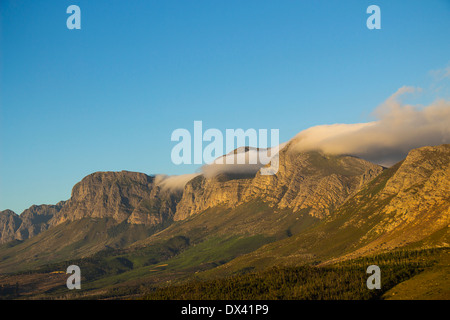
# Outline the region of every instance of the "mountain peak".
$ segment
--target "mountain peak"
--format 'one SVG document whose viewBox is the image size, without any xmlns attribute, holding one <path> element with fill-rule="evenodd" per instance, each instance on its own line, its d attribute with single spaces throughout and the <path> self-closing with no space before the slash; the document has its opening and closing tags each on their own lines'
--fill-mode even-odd
<svg viewBox="0 0 450 320">
<path fill-rule="evenodd" d="M 168 218 L 174 214 L 174 205 L 171 197 L 167 195 L 168 191 L 164 191 L 160 188 L 155 186 L 154 177 L 143 173 L 127 171 L 114 172 L 108 171 L 106 172 L 95 172 L 85 177 L 78 183 L 73 188 L 71 197 L 63 207 L 59 213 L 52 219 L 51 224 L 56 225 L 66 221 L 78 220 L 84 218 L 111 218 L 119 223 L 126 220 L 131 223 L 145 223 L 156 224 L 162 222 L 163 217 Z M 143 219 L 144 213 L 151 217 Z"/>
<path fill-rule="evenodd" d="M 177 206 L 175 220 L 182 220 L 194 214 L 218 205 L 233 207 L 252 200 L 258 199 L 280 208 L 290 208 L 295 212 L 303 209 L 308 210 L 311 215 L 322 218 L 329 214 L 340 204 L 383 170 L 382 167 L 352 156 L 328 155 L 318 151 L 299 152 L 292 152 L 288 145 L 279 151 L 279 170 L 275 175 L 269 176 L 259 174 L 246 176 L 237 171 L 234 176 L 230 172 L 226 175 L 217 175 L 209 178 L 205 177 L 192 180 L 186 185 L 181 201 Z"/>
<path fill-rule="evenodd" d="M 11 210 L 7 209 L 3 211 L 0 211 L 0 244 L 5 243 L 11 241 L 15 239 L 15 235 L 14 237 L 16 231 L 19 227 L 21 223 L 21 220 L 19 216 L 14 212 Z"/>
</svg>

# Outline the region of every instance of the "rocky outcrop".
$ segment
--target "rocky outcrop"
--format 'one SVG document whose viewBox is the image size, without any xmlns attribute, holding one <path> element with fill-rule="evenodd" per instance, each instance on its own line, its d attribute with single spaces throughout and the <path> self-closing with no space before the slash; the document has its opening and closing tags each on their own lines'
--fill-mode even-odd
<svg viewBox="0 0 450 320">
<path fill-rule="evenodd" d="M 152 226 L 171 221 L 175 213 L 176 205 L 181 198 L 182 190 L 166 187 L 155 182 L 155 178 L 142 173 L 122 171 L 120 172 L 97 172 L 87 176 L 73 187 L 71 198 L 67 201 L 62 201 L 55 205 L 34 205 L 19 215 L 9 210 L 1 211 L 0 216 L 0 244 L 14 240 L 26 240 L 52 227 L 68 221 L 73 221 L 85 218 L 112 218 L 118 223 L 125 222 L 132 224 L 141 224 Z"/>
<path fill-rule="evenodd" d="M 10 210 L 7 210 L 0 212 L 0 243 L 4 243 L 15 240 L 25 240 L 34 236 L 48 229 L 50 225 L 49 222 L 62 208 L 65 202 L 62 201 L 55 205 L 34 205 L 24 211 L 19 215 Z"/>
<path fill-rule="evenodd" d="M 390 249 L 408 243 L 418 241 L 438 231 L 447 229 L 447 235 L 450 221 L 450 144 L 432 147 L 424 147 L 411 150 L 394 175 L 389 179 L 377 198 L 372 201 L 389 201 L 378 214 L 384 218 L 368 233 L 368 237 L 381 236 L 368 247 L 373 248 L 377 246 Z"/>
<path fill-rule="evenodd" d="M 84 218 L 111 218 L 115 220 L 119 223 L 125 221 L 136 224 L 144 224 L 153 225 L 158 224 L 173 217 L 178 196 L 176 191 L 167 190 L 155 184 L 154 177 L 139 172 L 120 171 L 122 172 L 96 172 L 84 178 L 73 187 L 71 198 L 66 202 L 60 211 L 50 221 L 50 225 L 57 225 L 67 221 L 72 221 Z"/>
<path fill-rule="evenodd" d="M 165 187 L 152 176 L 135 172 L 96 172 L 86 177 L 74 186 L 70 200 L 53 205 L 32 206 L 19 216 L 8 210 L 0 214 L 0 241 L 24 240 L 61 223 L 86 218 L 113 218 L 117 223 L 142 224 L 150 226 L 160 225 L 173 220 L 183 220 L 207 209 L 218 206 L 232 208 L 254 200 L 262 201 L 273 207 L 282 209 L 287 208 L 295 212 L 304 212 L 321 219 L 329 216 L 382 172 L 384 168 L 359 158 L 342 155 L 329 155 L 314 151 L 298 153 L 288 143 L 279 153 L 279 170 L 275 175 L 265 176 L 258 173 L 252 176 L 224 173 L 208 177 L 199 175 L 187 182 L 183 189 L 172 189 Z M 449 165 L 450 151 L 449 144 L 436 147 L 426 147 L 412 150 L 395 173 L 377 193 L 373 201 L 386 202 L 382 211 L 375 213 L 384 215 L 382 220 L 367 234 L 367 238 L 402 228 L 418 230 L 418 221 L 431 233 L 448 224 L 449 217 L 450 171 Z"/>
<path fill-rule="evenodd" d="M 450 144 L 432 147 L 425 147 L 411 150 L 405 159 L 378 175 L 337 208 L 329 218 L 319 223 L 312 228 L 288 238 L 268 244 L 251 253 L 242 256 L 220 268 L 234 271 L 263 263 L 268 267 L 274 265 L 294 265 L 320 261 L 324 264 L 397 250 L 450 247 Z M 368 176 L 362 177 L 363 183 L 373 175 L 369 171 Z M 297 198 L 295 192 L 291 199 Z"/>
<path fill-rule="evenodd" d="M 184 189 L 182 198 L 177 206 L 175 217 L 175 220 L 183 220 L 194 214 L 218 205 L 224 205 L 228 207 L 234 207 L 241 203 L 245 202 L 246 191 L 250 185 L 252 180 L 250 179 L 230 179 L 227 175 L 221 175 L 207 179 L 202 175 L 198 176 L 187 183 Z"/>
<path fill-rule="evenodd" d="M 15 239 L 20 240 L 25 240 L 34 236 L 48 229 L 49 227 L 49 222 L 61 209 L 65 203 L 65 201 L 62 201 L 55 205 L 34 205 L 22 212 L 19 217 L 20 217 L 21 223 L 15 234 Z"/>
<path fill-rule="evenodd" d="M 265 176 L 258 173 L 252 178 L 241 179 L 222 175 L 208 179 L 202 176 L 197 177 L 187 183 L 181 200 L 177 207 L 175 220 L 182 220 L 194 214 L 218 205 L 232 207 L 255 199 L 259 199 L 279 208 L 290 208 L 294 211 L 305 209 L 312 215 L 319 218 L 325 217 L 368 182 L 379 174 L 384 168 L 361 159 L 349 156 L 331 156 L 316 152 L 299 153 L 292 151 L 289 144 L 279 152 L 279 171 L 274 175 Z"/>
<path fill-rule="evenodd" d="M 153 226 L 169 222 L 173 219 L 176 209 L 176 205 L 179 201 L 182 194 L 182 190 L 167 189 L 158 185 L 155 185 L 152 190 L 149 197 L 142 200 L 127 219 L 127 222 L 131 224 L 144 224 Z"/>
<path fill-rule="evenodd" d="M 3 210 L 5 211 L 0 211 L 0 244 L 5 243 L 11 241 L 15 239 L 15 233 L 19 227 L 21 223 L 21 221 L 18 215 L 12 211 L 10 210 Z"/>
<path fill-rule="evenodd" d="M 450 218 L 450 145 L 420 148 L 411 151 L 404 161 L 387 170 L 379 166 L 355 157 L 342 155 L 328 155 L 318 152 L 295 153 L 288 144 L 280 152 L 278 173 L 271 176 L 223 173 L 207 177 L 199 175 L 187 182 L 183 189 L 170 188 L 158 181 L 155 177 L 135 172 L 99 172 L 91 174 L 75 185 L 70 200 L 53 205 L 32 206 L 19 216 L 8 209 L 0 213 L 0 244 L 13 240 L 25 240 L 61 223 L 87 218 L 109 218 L 109 225 L 124 223 L 145 225 L 151 227 L 165 224 L 174 220 L 184 220 L 212 207 L 232 208 L 254 200 L 262 201 L 275 208 L 287 208 L 295 212 L 307 213 L 319 219 L 330 218 L 325 220 L 321 234 L 311 235 L 325 246 L 333 246 L 329 239 L 350 239 L 348 243 L 338 243 L 339 248 L 356 249 L 350 254 L 356 256 L 396 248 L 422 241 L 435 241 L 429 245 L 448 245 L 448 229 Z"/>
</svg>

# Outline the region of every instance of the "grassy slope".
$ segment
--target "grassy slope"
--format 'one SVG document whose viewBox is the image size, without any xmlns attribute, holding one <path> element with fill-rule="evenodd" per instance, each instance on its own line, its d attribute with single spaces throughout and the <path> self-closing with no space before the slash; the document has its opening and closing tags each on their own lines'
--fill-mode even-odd
<svg viewBox="0 0 450 320">
<path fill-rule="evenodd" d="M 140 225 L 117 225 L 112 219 L 82 219 L 72 222 L 67 222 L 50 229 L 34 237 L 23 242 L 17 242 L 0 246 L 0 272 L 2 273 L 32 269 L 48 263 L 53 263 L 66 260 L 90 256 L 108 247 L 123 247 L 147 237 L 156 231 Z"/>
<path fill-rule="evenodd" d="M 138 229 L 128 230 L 123 226 L 106 226 L 107 221 L 98 220 L 98 228 L 89 229 L 80 222 L 74 225 L 59 226 L 40 236 L 50 242 L 49 249 L 39 253 L 39 262 L 48 261 L 48 265 L 43 266 L 35 273 L 46 273 L 57 270 L 64 270 L 70 264 L 80 265 L 84 279 L 83 284 L 84 292 L 92 290 L 92 294 L 104 294 L 115 287 L 136 287 L 142 284 L 157 286 L 168 281 L 179 282 L 198 272 L 211 269 L 228 262 L 237 257 L 255 250 L 268 243 L 281 239 L 290 237 L 319 222 L 305 213 L 292 214 L 290 210 L 274 210 L 264 203 L 256 201 L 233 209 L 213 208 L 184 221 L 180 221 L 124 250 L 98 251 L 100 244 L 104 248 L 109 236 L 117 241 L 129 241 L 125 236 L 129 237 Z M 11 254 L 26 256 L 40 240 L 36 237 L 3 251 L 4 255 Z M 71 237 L 71 231 L 80 228 L 88 233 L 79 235 L 77 240 L 70 241 L 66 238 L 58 238 L 57 235 L 62 233 L 67 237 Z M 65 294 L 67 290 L 63 285 L 50 291 L 51 295 Z M 13 266 L 17 259 L 7 258 L 0 266 Z M 25 264 L 24 269 L 38 266 L 30 261 Z M 76 252 L 79 245 L 84 251 Z M 77 258 L 90 255 L 91 257 L 83 259 Z M 65 259 L 70 261 L 54 263 Z M 55 250 L 57 242 L 60 246 Z M 94 248 L 88 248 L 95 243 Z"/>
<path fill-rule="evenodd" d="M 234 208 L 226 208 L 219 206 L 205 210 L 204 212 L 194 215 L 182 221 L 177 221 L 161 232 L 150 237 L 135 244 L 134 247 L 151 245 L 155 240 L 162 239 L 177 235 L 187 236 L 193 243 L 198 243 L 212 236 L 247 235 L 264 235 L 279 240 L 293 235 L 318 222 L 318 220 L 307 215 L 307 211 L 293 215 L 291 210 L 287 209 L 283 210 L 274 209 L 261 201 L 253 201 Z"/>
<path fill-rule="evenodd" d="M 400 299 L 405 300 L 450 300 L 450 255 L 447 250 L 447 254 L 443 254 L 438 257 L 438 263 L 427 269 L 423 272 L 415 276 L 410 279 L 399 284 L 384 294 L 383 299 L 396 300 Z M 410 246 L 409 250 L 415 250 L 412 248 L 417 247 L 430 246 L 436 238 L 441 240 L 444 236 L 448 238 L 448 227 L 445 235 L 441 234 L 445 232 L 439 232 L 420 242 Z"/>
<path fill-rule="evenodd" d="M 391 200 L 393 196 L 386 196 L 381 192 L 389 179 L 394 175 L 403 162 L 396 165 L 386 170 L 368 184 L 359 192 L 348 200 L 336 211 L 334 215 L 306 229 L 291 237 L 268 244 L 255 251 L 237 258 L 229 263 L 210 271 L 200 274 L 207 279 L 226 276 L 238 272 L 242 269 L 254 268 L 260 270 L 274 266 L 293 266 L 305 264 L 320 264 L 329 263 L 336 259 L 344 256 L 374 241 L 378 235 L 368 233 L 386 216 L 379 214 L 381 210 Z M 449 243 L 448 228 L 444 228 L 419 243 L 410 244 L 407 248 L 411 249 L 433 247 L 437 244 Z"/>
<path fill-rule="evenodd" d="M 92 288 L 109 288 L 115 284 L 134 286 L 144 283 L 158 286 L 167 282 L 176 283 L 189 279 L 192 275 L 205 270 L 209 270 L 228 262 L 241 255 L 251 252 L 268 243 L 291 236 L 317 222 L 317 220 L 305 214 L 293 215 L 291 211 L 287 210 L 275 212 L 272 208 L 261 202 L 255 201 L 233 209 L 213 208 L 186 220 L 175 223 L 166 229 L 155 235 L 134 245 L 126 257 L 134 262 L 134 269 L 122 274 L 104 277 L 92 283 Z M 190 245 L 168 259 L 156 259 L 150 264 L 142 264 L 138 257 L 145 251 L 158 246 L 158 243 L 176 237 L 183 237 L 188 239 Z"/>
<path fill-rule="evenodd" d="M 381 217 L 374 214 L 390 199 L 384 199 L 380 201 L 372 201 L 382 189 L 388 180 L 398 169 L 400 164 L 385 171 L 372 181 L 355 196 L 351 198 L 339 208 L 334 216 L 312 225 L 291 237 L 268 244 L 257 250 L 234 260 L 227 264 L 203 275 L 207 278 L 226 276 L 242 269 L 253 268 L 260 270 L 277 265 L 293 266 L 307 263 L 318 264 L 353 251 L 371 241 L 371 239 L 361 239 L 369 230 L 378 223 Z"/>
</svg>

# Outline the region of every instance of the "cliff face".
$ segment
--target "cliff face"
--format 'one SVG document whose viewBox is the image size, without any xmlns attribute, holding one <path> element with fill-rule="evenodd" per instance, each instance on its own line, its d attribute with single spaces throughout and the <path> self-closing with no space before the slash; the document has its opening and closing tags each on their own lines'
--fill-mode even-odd
<svg viewBox="0 0 450 320">
<path fill-rule="evenodd" d="M 279 169 L 276 175 L 264 176 L 257 173 L 255 177 L 246 179 L 232 178 L 222 175 L 208 179 L 200 175 L 186 184 L 181 200 L 177 206 L 175 220 L 182 220 L 205 209 L 219 205 L 233 207 L 254 199 L 260 199 L 276 207 L 293 209 L 293 211 L 306 210 L 315 217 L 322 218 L 328 215 L 351 195 L 376 176 L 384 169 L 380 166 L 376 165 L 364 160 L 348 156 L 330 156 L 316 152 L 300 153 L 292 152 L 289 144 L 280 151 L 279 162 Z"/>
<path fill-rule="evenodd" d="M 0 211 L 0 244 L 5 243 L 11 241 L 15 239 L 15 233 L 18 228 L 19 228 L 21 221 L 18 215 L 12 211 L 10 210 L 3 210 L 5 211 Z"/>
<path fill-rule="evenodd" d="M 117 224 L 125 221 L 131 224 L 141 224 L 152 226 L 160 224 L 171 220 L 175 213 L 176 205 L 181 197 L 182 191 L 162 187 L 154 182 L 154 178 L 141 173 L 123 171 L 121 172 L 97 172 L 87 176 L 73 187 L 71 198 L 67 201 L 62 201 L 55 205 L 34 205 L 19 215 L 10 210 L 0 211 L 0 243 L 5 243 L 14 240 L 26 240 L 50 228 L 65 222 L 79 220 L 85 218 L 113 218 Z"/>
<path fill-rule="evenodd" d="M 7 210 L 0 212 L 0 243 L 4 243 L 16 240 L 25 240 L 34 236 L 48 229 L 49 227 L 49 222 L 54 215 L 59 212 L 64 204 L 64 200 L 56 205 L 34 205 L 24 211 L 19 215 L 10 210 Z"/>
<path fill-rule="evenodd" d="M 376 215 L 381 216 L 382 220 L 368 233 L 367 237 L 380 237 L 362 250 L 371 250 L 378 248 L 391 249 L 409 243 L 419 241 L 437 232 L 446 231 L 440 236 L 434 237 L 444 239 L 449 237 L 450 210 L 450 144 L 433 147 L 427 147 L 411 150 L 396 172 L 387 182 L 385 186 L 372 201 L 380 203 L 387 202 Z"/>
<path fill-rule="evenodd" d="M 75 185 L 70 200 L 53 205 L 32 206 L 19 216 L 8 209 L 0 213 L 0 244 L 16 239 L 25 240 L 61 223 L 86 218 L 112 218 L 118 223 L 122 222 L 153 226 L 176 220 L 182 220 L 215 206 L 232 208 L 256 199 L 260 200 L 275 208 L 288 208 L 295 212 L 302 211 L 322 220 L 339 209 L 349 199 L 353 199 L 352 206 L 359 212 L 364 212 L 368 206 L 383 208 L 370 213 L 380 221 L 366 234 L 365 239 L 372 239 L 384 234 L 391 234 L 384 241 L 398 246 L 396 238 L 401 232 L 413 234 L 408 238 L 419 239 L 422 232 L 429 234 L 448 226 L 450 196 L 450 145 L 413 149 L 391 177 L 371 194 L 357 193 L 363 190 L 383 172 L 382 167 L 361 159 L 349 156 L 333 156 L 316 152 L 298 153 L 293 151 L 289 143 L 280 151 L 278 172 L 271 176 L 262 176 L 258 172 L 255 176 L 222 174 L 207 178 L 201 174 L 188 182 L 182 191 L 163 187 L 151 176 L 134 172 L 99 172 L 91 174 Z"/>
<path fill-rule="evenodd" d="M 173 217 L 175 210 L 175 205 L 179 197 L 177 192 L 162 189 L 154 183 L 154 177 L 149 176 L 142 173 L 122 171 L 123 172 L 96 172 L 84 178 L 74 186 L 71 197 L 62 208 L 60 212 L 54 216 L 50 222 L 51 225 L 57 225 L 69 220 L 70 221 L 78 220 L 84 218 L 112 218 L 119 223 L 125 221 L 135 224 L 144 224 L 153 225 L 158 224 Z"/>
<path fill-rule="evenodd" d="M 255 266 L 264 261 L 266 267 L 274 265 L 291 265 L 302 264 L 308 261 L 323 261 L 327 263 L 389 251 L 401 248 L 407 249 L 449 247 L 450 240 L 450 144 L 431 147 L 427 147 L 411 150 L 405 159 L 391 168 L 385 170 L 369 182 L 363 185 L 360 190 L 338 207 L 328 219 L 323 220 L 314 227 L 282 240 L 271 243 L 220 267 L 225 274 L 247 267 Z"/>
<path fill-rule="evenodd" d="M 450 242 L 449 226 L 450 222 L 450 144 L 431 147 L 424 147 L 411 150 L 404 160 L 385 171 L 340 207 L 329 223 L 323 225 L 323 229 L 327 236 L 314 242 L 315 247 L 327 248 L 330 252 L 336 252 L 338 248 L 346 248 L 346 253 L 338 259 L 351 258 L 395 249 L 407 246 L 423 248 L 448 246 Z M 352 239 L 344 244 L 340 243 L 335 239 Z M 300 244 L 307 236 L 297 239 Z"/>
<path fill-rule="evenodd" d="M 21 221 L 20 227 L 18 229 L 15 234 L 15 239 L 20 240 L 25 240 L 34 236 L 48 229 L 49 227 L 49 221 L 60 211 L 63 206 L 65 202 L 62 201 L 55 205 L 34 205 L 24 211 L 19 217 Z"/>
</svg>

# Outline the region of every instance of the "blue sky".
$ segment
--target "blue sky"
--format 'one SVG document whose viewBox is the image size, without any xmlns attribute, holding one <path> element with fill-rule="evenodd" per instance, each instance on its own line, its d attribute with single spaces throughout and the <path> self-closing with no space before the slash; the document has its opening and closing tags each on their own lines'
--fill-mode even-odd
<svg viewBox="0 0 450 320">
<path fill-rule="evenodd" d="M 291 1 L 210 0 L 156 1 L 95 0 L 15 1 L 2 0 L 0 6 L 1 31 L 0 46 L 0 211 L 9 208 L 19 213 L 32 204 L 53 203 L 70 198 L 71 186 L 94 171 L 127 170 L 148 173 L 179 174 L 193 172 L 197 167 L 173 165 L 169 154 L 175 143 L 170 141 L 171 132 L 177 128 L 193 129 L 193 120 L 202 120 L 205 129 L 210 128 L 280 128 L 280 141 L 286 141 L 303 129 L 320 124 L 367 122 L 371 120 L 371 111 L 403 85 L 425 87 L 430 83 L 430 71 L 445 68 L 450 62 L 450 0 L 412 1 Z M 366 9 L 371 3 L 381 7 L 381 30 L 368 30 Z M 68 30 L 66 7 L 76 3 L 81 9 L 81 30 Z"/>
</svg>

